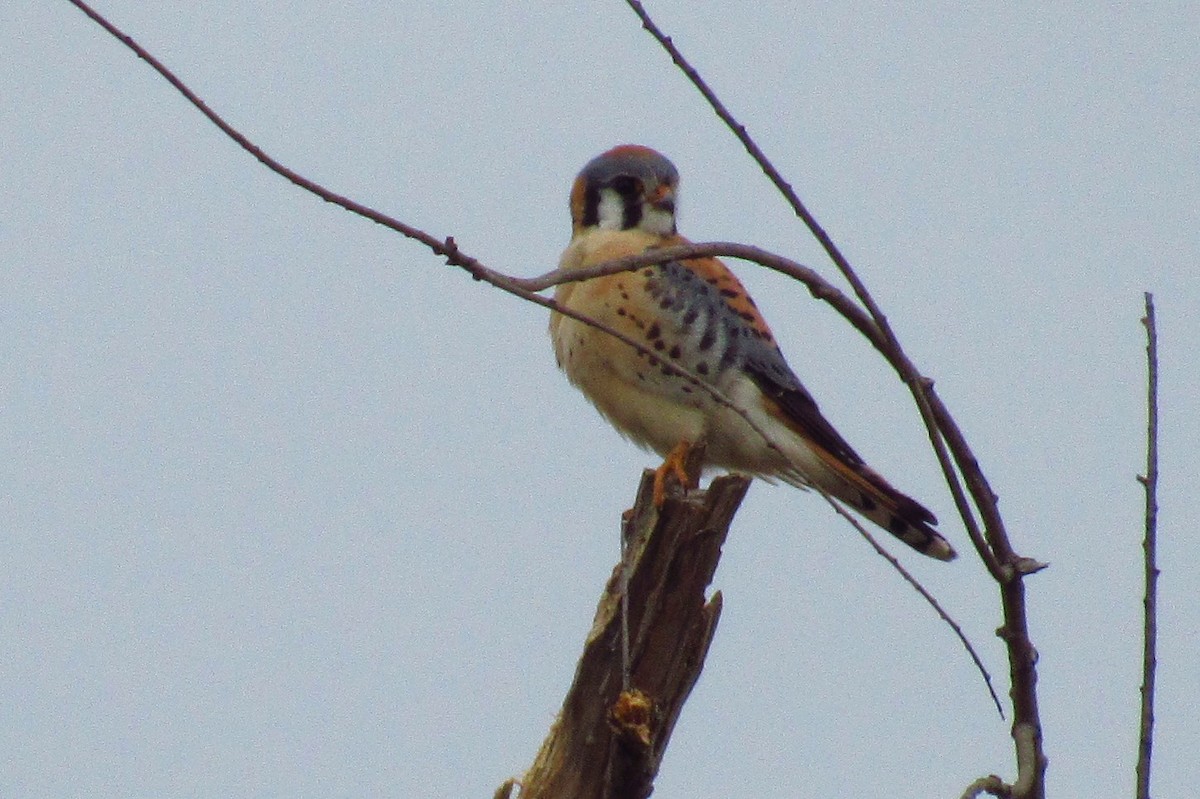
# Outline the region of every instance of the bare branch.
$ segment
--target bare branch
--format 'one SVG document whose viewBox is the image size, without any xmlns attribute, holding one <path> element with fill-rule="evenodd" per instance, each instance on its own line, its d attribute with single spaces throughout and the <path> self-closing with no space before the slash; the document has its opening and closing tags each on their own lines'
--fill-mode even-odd
<svg viewBox="0 0 1200 799">
<path fill-rule="evenodd" d="M 982 677 L 989 694 L 1001 718 L 1005 716 L 1000 700 L 993 686 L 991 676 L 975 649 L 958 624 L 941 606 L 937 600 L 889 551 L 885 549 L 867 529 L 835 499 L 819 486 L 813 486 L 834 509 L 841 516 L 852 525 L 880 557 L 884 558 L 914 590 L 918 592 L 944 622 L 951 628 L 973 662 Z"/>
<path fill-rule="evenodd" d="M 932 391 L 932 381 L 922 376 L 903 352 L 885 316 L 843 254 L 749 134 L 745 126 L 738 122 L 681 52 L 653 21 L 638 0 L 625 0 L 645 28 L 666 50 L 674 62 L 703 95 L 715 112 L 734 134 L 818 241 L 849 283 L 875 323 L 886 346 L 885 352 L 910 388 L 927 428 L 932 445 L 965 528 L 979 555 L 995 579 L 1005 579 L 991 547 L 984 542 L 942 440 L 944 423 L 952 420 Z M 1003 524 L 998 512 L 988 512 L 988 505 L 994 508 L 995 498 L 964 438 L 960 434 L 951 449 L 989 529 L 997 531 L 1004 539 Z"/>
<path fill-rule="evenodd" d="M 81 0 L 68 0 L 115 38 L 120 41 L 157 72 L 206 117 L 232 140 L 261 163 L 294 184 L 316 195 L 327 202 L 333 203 L 426 245 L 437 254 L 449 257 L 458 252 L 452 242 L 446 243 L 425 232 L 333 192 L 295 172 L 268 155 L 213 110 L 169 69 L 134 40 Z M 451 261 L 466 268 L 468 264 Z"/>
<path fill-rule="evenodd" d="M 820 243 L 854 289 L 859 298 L 877 321 L 883 318 L 881 313 L 851 267 L 833 241 L 810 213 L 791 187 L 762 151 L 743 125 L 733 116 L 682 53 L 654 22 L 639 0 L 625 0 L 630 7 L 640 19 L 645 30 L 651 34 L 669 54 L 676 65 L 704 97 L 714 111 L 739 140 L 748 153 L 752 157 Z"/>
<path fill-rule="evenodd" d="M 810 268 L 779 255 L 750 245 L 726 242 L 696 243 L 654 249 L 638 254 L 596 264 L 586 268 L 565 270 L 557 269 L 537 277 L 525 279 L 513 279 L 514 284 L 530 291 L 539 291 L 563 283 L 580 281 L 673 261 L 707 257 L 726 256 L 754 262 L 804 283 L 814 298 L 827 302 L 858 330 L 886 357 L 890 352 L 878 329 L 868 315 L 852 300 Z"/>
<path fill-rule="evenodd" d="M 1147 335 L 1147 405 L 1148 409 L 1146 474 L 1138 478 L 1145 490 L 1144 551 L 1144 573 L 1145 585 L 1143 631 L 1143 649 L 1140 732 L 1136 771 L 1137 799 L 1150 799 L 1150 787 L 1154 718 L 1154 696 L 1156 669 L 1157 613 L 1157 583 L 1160 571 L 1157 566 L 1157 542 L 1158 426 L 1158 369 L 1156 320 L 1152 293 L 1145 292 L 1145 315 L 1141 320 Z"/>
<path fill-rule="evenodd" d="M 1040 762 L 1040 728 L 1028 723 L 1019 722 L 1014 724 L 1013 737 L 1016 743 L 1018 774 L 1017 779 L 1012 786 L 1013 797 L 1026 797 L 1032 794 L 1040 777 L 1040 772 L 1045 768 Z"/>
<path fill-rule="evenodd" d="M 80 0 L 68 0 L 143 59 L 223 132 L 269 169 L 301 188 L 325 200 L 421 243 L 446 259 L 447 264 L 464 269 L 476 280 L 484 282 L 512 295 L 572 318 L 605 332 L 649 358 L 657 358 L 656 353 L 640 342 L 597 320 L 568 308 L 560 307 L 554 300 L 538 295 L 535 290 L 568 281 L 567 275 L 557 271 L 531 280 L 516 278 L 494 270 L 459 249 L 453 237 L 442 239 L 332 191 L 292 170 L 268 155 L 213 110 L 164 65 L 136 42 Z M 783 456 L 782 449 L 749 413 L 711 383 L 673 361 L 662 361 L 661 366 L 683 378 L 738 414 L 762 438 L 769 448 Z M 801 265 L 774 256 L 774 261 L 780 270 L 816 279 L 814 292 L 824 292 L 821 279 Z M 642 263 L 631 258 L 610 266 L 601 264 L 605 274 L 632 270 Z M 849 304 L 843 295 L 830 287 L 829 299 L 838 307 Z M 647 263 L 660 263 L 671 258 L 661 255 L 644 257 Z M 746 252 L 756 251 L 766 258 L 771 254 L 747 246 Z M 858 322 L 864 321 L 859 311 Z"/>
<path fill-rule="evenodd" d="M 556 270 L 536 278 L 518 278 L 496 271 L 459 249 L 453 237 L 440 238 L 330 190 L 292 170 L 267 154 L 213 110 L 169 69 L 134 40 L 80 0 L 68 0 L 145 61 L 223 132 L 265 166 L 299 187 L 325 200 L 420 242 L 445 259 L 447 263 L 464 269 L 475 279 L 489 284 L 513 295 L 575 319 L 603 331 L 648 357 L 655 354 L 645 345 L 590 317 L 559 306 L 536 292 L 558 284 L 635 269 L 641 266 L 708 254 L 727 255 L 757 262 L 805 283 L 814 297 L 828 302 L 866 337 L 900 371 L 903 365 L 894 360 L 895 350 L 888 345 L 870 319 L 847 297 L 809 268 L 788 259 L 751 246 L 726 243 L 669 248 L 596 265 L 589 269 L 570 272 Z M 781 449 L 748 413 L 706 380 L 675 363 L 665 362 L 664 367 L 674 372 L 736 412 L 760 435 L 770 448 L 782 454 Z"/>
<path fill-rule="evenodd" d="M 1032 774 L 1028 782 L 1021 781 L 1013 796 L 1041 799 L 1044 794 L 1044 773 L 1046 761 L 1041 743 L 1041 730 L 1036 689 L 1036 651 L 1029 637 L 1023 578 L 1043 566 L 1036 561 L 1017 555 L 1012 548 L 998 506 L 998 501 L 963 434 L 932 388 L 932 381 L 923 378 L 902 349 L 887 320 L 846 259 L 739 122 L 731 114 L 671 40 L 655 24 L 638 0 L 626 0 L 646 30 L 654 37 L 748 151 L 820 243 L 851 286 L 877 326 L 892 353 L 889 357 L 908 385 L 928 430 L 929 438 L 967 532 L 987 568 L 1000 587 L 1004 623 L 999 632 L 1007 646 L 1014 713 L 1013 734 L 1020 776 Z M 981 535 L 972 510 L 963 493 L 955 468 L 961 472 L 972 502 L 985 526 Z M 1032 764 L 1026 762 L 1025 742 L 1032 742 Z"/>
</svg>

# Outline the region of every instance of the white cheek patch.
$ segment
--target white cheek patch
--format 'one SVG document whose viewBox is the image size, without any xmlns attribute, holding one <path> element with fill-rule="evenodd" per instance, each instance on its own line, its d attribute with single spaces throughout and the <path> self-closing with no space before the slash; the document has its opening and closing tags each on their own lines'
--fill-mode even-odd
<svg viewBox="0 0 1200 799">
<path fill-rule="evenodd" d="M 617 231 L 626 229 L 626 199 L 613 188 L 602 188 L 600 192 L 597 210 L 597 228 Z M 644 201 L 641 205 L 641 214 L 636 227 L 641 230 L 658 235 L 672 235 L 675 231 L 675 220 L 673 210 L 664 210 Z"/>
<path fill-rule="evenodd" d="M 622 230 L 624 225 L 624 201 L 620 194 L 610 188 L 605 188 L 600 190 L 600 197 L 597 212 L 597 226 L 602 229 L 613 230 Z"/>
<path fill-rule="evenodd" d="M 657 208 L 649 204 L 644 204 L 642 217 L 639 227 L 645 231 L 660 235 L 669 235 L 675 233 L 675 222 L 673 212 Z"/>
</svg>

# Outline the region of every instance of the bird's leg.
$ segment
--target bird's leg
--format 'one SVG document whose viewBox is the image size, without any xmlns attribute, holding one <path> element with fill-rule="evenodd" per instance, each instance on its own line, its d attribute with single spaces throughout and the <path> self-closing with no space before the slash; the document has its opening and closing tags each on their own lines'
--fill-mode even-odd
<svg viewBox="0 0 1200 799">
<path fill-rule="evenodd" d="M 653 488 L 653 500 L 656 508 L 661 508 L 666 498 L 666 482 L 669 475 L 674 476 L 685 490 L 697 489 L 699 482 L 699 473 L 694 477 L 689 473 L 687 461 L 692 446 L 690 442 L 682 439 L 667 456 L 661 466 L 656 469 Z"/>
</svg>

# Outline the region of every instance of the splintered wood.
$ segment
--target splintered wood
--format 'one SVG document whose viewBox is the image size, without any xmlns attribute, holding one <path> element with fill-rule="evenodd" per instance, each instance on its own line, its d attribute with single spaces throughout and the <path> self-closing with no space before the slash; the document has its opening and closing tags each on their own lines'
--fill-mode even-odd
<svg viewBox="0 0 1200 799">
<path fill-rule="evenodd" d="M 521 781 L 520 799 L 642 799 L 649 796 L 658 767 L 681 709 L 699 676 L 721 611 L 721 595 L 706 596 L 732 519 L 749 486 L 749 478 L 735 476 L 717 477 L 707 490 L 670 491 L 661 509 L 656 509 L 652 498 L 654 472 L 644 473 L 635 506 L 624 514 L 625 556 L 608 581 L 571 686 L 559 714 L 533 764 Z M 627 591 L 628 613 L 629 690 L 623 686 L 622 587 Z"/>
</svg>

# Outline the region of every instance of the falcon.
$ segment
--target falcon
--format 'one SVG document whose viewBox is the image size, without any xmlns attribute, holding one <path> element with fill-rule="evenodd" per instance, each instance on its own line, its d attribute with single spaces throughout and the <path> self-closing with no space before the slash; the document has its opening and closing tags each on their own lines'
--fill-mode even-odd
<svg viewBox="0 0 1200 799">
<path fill-rule="evenodd" d="M 683 464 L 692 445 L 704 441 L 704 467 L 715 467 L 804 488 L 819 488 L 920 552 L 943 561 L 955 558 L 954 548 L 934 529 L 936 518 L 926 507 L 899 491 L 867 465 L 824 416 L 784 358 L 767 323 L 737 277 L 717 258 L 694 258 L 558 285 L 555 295 L 557 307 L 584 315 L 643 344 L 644 352 L 604 331 L 554 310 L 549 327 L 559 367 L 621 434 L 666 458 L 655 478 L 655 503 L 662 506 L 668 473 L 689 484 Z M 676 231 L 677 168 L 662 154 L 639 145 L 620 145 L 591 160 L 576 177 L 570 195 L 572 237 L 559 266 L 568 271 L 655 249 L 690 243 Z M 715 388 L 725 402 L 672 367 L 686 370 Z"/>
</svg>

